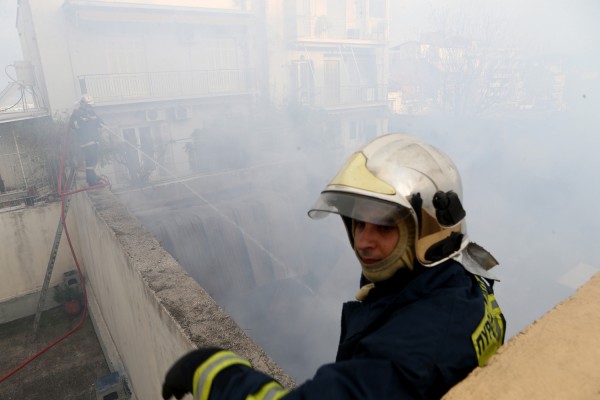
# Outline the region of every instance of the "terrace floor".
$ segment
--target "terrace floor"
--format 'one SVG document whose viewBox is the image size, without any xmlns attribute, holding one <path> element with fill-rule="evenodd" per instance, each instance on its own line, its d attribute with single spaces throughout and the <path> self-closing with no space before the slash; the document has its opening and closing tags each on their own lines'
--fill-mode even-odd
<svg viewBox="0 0 600 400">
<path fill-rule="evenodd" d="M 82 326 L 57 344 L 0 383 L 0 399 L 7 400 L 26 399 L 33 400 L 40 399 L 83 400 L 96 399 L 95 384 L 97 379 L 111 373 L 89 316 L 87 316 Z M 0 325 L 0 378 L 9 373 L 39 351 L 63 335 L 80 322 L 82 315 L 72 316 L 67 314 L 62 307 L 57 307 L 44 312 L 41 317 L 36 341 L 32 341 L 34 315 Z"/>
</svg>

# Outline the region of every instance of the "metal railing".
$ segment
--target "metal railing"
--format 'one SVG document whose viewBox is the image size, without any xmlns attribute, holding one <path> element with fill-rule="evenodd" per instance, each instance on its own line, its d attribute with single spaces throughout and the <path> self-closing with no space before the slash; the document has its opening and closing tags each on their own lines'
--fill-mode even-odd
<svg viewBox="0 0 600 400">
<path fill-rule="evenodd" d="M 329 87 L 317 88 L 316 92 L 322 94 L 315 96 L 315 105 L 326 108 L 339 107 L 356 107 L 381 104 L 387 104 L 387 85 L 381 85 L 367 86 L 361 85 L 344 85 L 337 87 Z"/>
<path fill-rule="evenodd" d="M 160 72 L 134 73 L 92 75 L 84 75 L 79 77 L 79 81 L 82 92 L 90 94 L 98 102 L 123 101 L 141 99 L 153 99 L 195 96 L 211 96 L 227 94 L 240 94 L 249 92 L 249 70 L 235 69 L 219 70 L 170 71 Z"/>
<path fill-rule="evenodd" d="M 386 41 L 386 35 L 385 20 L 382 18 L 378 19 L 372 18 L 370 19 L 375 22 L 365 23 L 361 30 L 358 26 L 348 25 L 345 18 L 330 16 L 314 16 L 300 15 L 296 17 L 296 28 L 295 33 L 297 39 L 347 40 Z"/>
<path fill-rule="evenodd" d="M 0 137 L 0 211 L 32 205 L 39 199 L 44 198 L 55 192 L 53 177 L 49 166 L 40 162 L 35 154 L 31 153 L 29 148 L 20 144 L 20 138 L 16 135 L 7 131 L 3 131 Z"/>
</svg>

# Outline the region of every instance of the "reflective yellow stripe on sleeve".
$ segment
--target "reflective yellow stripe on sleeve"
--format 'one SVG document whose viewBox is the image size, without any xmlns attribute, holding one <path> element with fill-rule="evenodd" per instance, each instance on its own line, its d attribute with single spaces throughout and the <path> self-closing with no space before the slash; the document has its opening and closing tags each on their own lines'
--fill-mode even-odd
<svg viewBox="0 0 600 400">
<path fill-rule="evenodd" d="M 280 399 L 289 392 L 288 390 L 283 388 L 278 382 L 272 381 L 263 386 L 259 391 L 247 397 L 246 400 L 276 400 Z"/>
<path fill-rule="evenodd" d="M 212 356 L 195 370 L 193 381 L 193 392 L 195 400 L 208 400 L 213 381 L 216 375 L 227 367 L 238 364 L 252 367 L 248 361 L 229 351 L 219 351 Z"/>
<path fill-rule="evenodd" d="M 478 360 L 479 366 L 483 366 L 496 351 L 500 348 L 504 341 L 505 331 L 506 330 L 505 323 L 501 310 L 496 301 L 494 294 L 489 291 L 482 277 L 476 276 L 477 280 L 482 291 L 485 301 L 484 310 L 484 314 L 481 321 L 475 330 L 472 335 L 472 341 Z"/>
</svg>

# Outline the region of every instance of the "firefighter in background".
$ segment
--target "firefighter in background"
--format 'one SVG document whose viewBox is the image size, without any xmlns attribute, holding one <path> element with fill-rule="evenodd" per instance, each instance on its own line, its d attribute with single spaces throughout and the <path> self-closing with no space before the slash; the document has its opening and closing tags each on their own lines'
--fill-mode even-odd
<svg viewBox="0 0 600 400">
<path fill-rule="evenodd" d="M 467 235 L 460 177 L 454 163 L 443 153 L 414 136 L 398 134 L 380 136 L 351 156 L 345 165 L 325 188 L 309 213 L 310 217 L 317 219 L 333 213 L 340 215 L 362 270 L 357 300 L 343 304 L 341 334 L 335 362 L 319 368 L 313 378 L 294 388 L 284 388 L 271 377 L 254 369 L 248 361 L 229 351 L 216 347 L 201 348 L 185 355 L 173 364 L 166 374 L 162 391 L 163 399 L 180 398 L 190 391 L 198 399 L 409 399 L 438 399 L 477 367 L 484 365 L 504 342 L 506 324 L 492 289 L 495 278 L 488 270 L 497 264 L 493 256 L 480 246 L 470 241 Z"/>
<path fill-rule="evenodd" d="M 100 138 L 100 130 L 104 124 L 101 118 L 97 116 L 93 108 L 94 101 L 90 95 L 86 94 L 81 97 L 77 108 L 73 112 L 70 118 L 69 126 L 76 134 L 85 161 L 86 175 L 86 181 L 89 186 L 95 186 L 102 183 L 95 170 L 98 160 L 98 149 Z"/>
</svg>

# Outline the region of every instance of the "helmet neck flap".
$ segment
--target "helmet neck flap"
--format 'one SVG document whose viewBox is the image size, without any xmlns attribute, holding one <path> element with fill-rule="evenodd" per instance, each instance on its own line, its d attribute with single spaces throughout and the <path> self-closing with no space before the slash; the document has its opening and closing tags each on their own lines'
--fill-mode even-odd
<svg viewBox="0 0 600 400">
<path fill-rule="evenodd" d="M 355 247 L 353 246 L 356 255 L 361 265 L 363 274 L 369 281 L 374 283 L 386 280 L 392 277 L 399 269 L 404 268 L 412 269 L 414 262 L 414 241 L 415 231 L 414 224 L 410 221 L 404 220 L 395 224 L 399 234 L 399 239 L 391 254 L 384 259 L 372 264 L 367 264 L 362 261 Z M 355 226 L 355 221 L 353 218 L 351 228 L 352 239 L 354 238 Z"/>
</svg>

